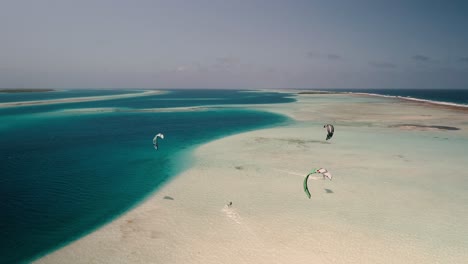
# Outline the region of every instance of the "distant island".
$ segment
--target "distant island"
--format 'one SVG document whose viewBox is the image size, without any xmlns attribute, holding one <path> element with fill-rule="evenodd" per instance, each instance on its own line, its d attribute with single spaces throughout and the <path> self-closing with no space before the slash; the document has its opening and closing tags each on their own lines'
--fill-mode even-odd
<svg viewBox="0 0 468 264">
<path fill-rule="evenodd" d="M 38 92 L 46 92 L 55 91 L 52 89 L 0 89 L 0 93 L 21 93 Z"/>
</svg>

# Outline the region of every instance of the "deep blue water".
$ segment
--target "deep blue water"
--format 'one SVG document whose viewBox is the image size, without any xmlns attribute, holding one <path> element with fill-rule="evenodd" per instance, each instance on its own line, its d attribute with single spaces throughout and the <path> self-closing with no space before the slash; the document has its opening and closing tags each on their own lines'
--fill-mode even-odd
<svg viewBox="0 0 468 264">
<path fill-rule="evenodd" d="M 188 153 L 195 146 L 226 135 L 244 131 L 288 122 L 287 117 L 265 112 L 253 111 L 242 108 L 228 108 L 233 104 L 282 103 L 294 101 L 288 95 L 276 93 L 255 93 L 239 91 L 191 90 L 178 90 L 163 95 L 94 102 L 8 108 L 0 110 L 0 151 L 1 163 L 0 192 L 2 196 L 0 203 L 0 263 L 28 262 L 99 227 L 135 205 L 160 187 L 163 183 L 189 166 L 190 161 Z M 225 107 L 202 111 L 178 112 L 137 112 L 127 111 L 87 114 L 53 114 L 62 109 L 94 107 L 121 107 L 127 109 L 194 106 L 198 105 L 219 105 Z M 165 139 L 160 141 L 160 150 L 154 151 L 151 138 L 159 132 L 165 133 Z M 177 193 L 172 193 L 172 198 L 177 199 Z"/>
<path fill-rule="evenodd" d="M 361 92 L 366 93 L 373 93 L 383 95 L 396 96 L 409 97 L 419 99 L 429 100 L 438 102 L 442 102 L 459 104 L 468 105 L 468 89 L 463 90 L 461 89 L 328 89 L 331 91 Z"/>
</svg>

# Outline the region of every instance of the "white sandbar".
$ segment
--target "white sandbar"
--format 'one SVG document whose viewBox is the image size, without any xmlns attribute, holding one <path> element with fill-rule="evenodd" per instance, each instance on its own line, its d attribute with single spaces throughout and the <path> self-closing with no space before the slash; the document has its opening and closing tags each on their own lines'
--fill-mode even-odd
<svg viewBox="0 0 468 264">
<path fill-rule="evenodd" d="M 144 91 L 140 93 L 133 93 L 113 95 L 95 96 L 80 97 L 68 98 L 55 99 L 43 100 L 28 101 L 12 102 L 0 103 L 0 108 L 13 107 L 23 106 L 44 105 L 64 103 L 68 103 L 87 102 L 94 101 L 107 100 L 127 98 L 145 96 L 153 95 L 162 93 L 162 91 L 150 90 L 152 91 Z"/>
</svg>

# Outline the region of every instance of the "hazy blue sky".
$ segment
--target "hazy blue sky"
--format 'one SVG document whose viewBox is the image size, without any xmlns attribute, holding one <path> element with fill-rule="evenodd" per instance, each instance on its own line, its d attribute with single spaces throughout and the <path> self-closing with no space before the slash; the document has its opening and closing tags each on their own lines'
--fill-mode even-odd
<svg viewBox="0 0 468 264">
<path fill-rule="evenodd" d="M 53 88 L 309 88 L 468 88 L 468 1 L 396 0 L 318 0 L 260 1 L 252 0 L 212 1 L 206 0 L 168 1 L 146 0 L 1 0 L 0 8 L 0 88 L 48 87 Z"/>
</svg>

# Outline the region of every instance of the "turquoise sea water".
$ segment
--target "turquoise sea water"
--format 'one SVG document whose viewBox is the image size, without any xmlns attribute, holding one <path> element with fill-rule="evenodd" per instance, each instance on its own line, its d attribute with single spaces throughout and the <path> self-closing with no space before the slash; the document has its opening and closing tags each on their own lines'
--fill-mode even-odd
<svg viewBox="0 0 468 264">
<path fill-rule="evenodd" d="M 0 205 L 0 263 L 27 262 L 75 239 L 106 223 L 135 205 L 157 189 L 163 183 L 190 165 L 189 150 L 202 143 L 230 134 L 288 122 L 286 117 L 270 113 L 229 107 L 234 104 L 286 103 L 294 100 L 287 94 L 264 92 L 201 90 L 177 90 L 159 95 L 101 101 L 6 108 L 0 109 L 0 151 L 1 163 L 0 191 L 2 198 Z M 171 112 L 171 107 L 208 106 L 217 106 L 199 111 L 185 111 Z M 154 151 L 151 138 L 158 132 L 165 133 L 165 139 L 160 142 L 160 150 Z M 69 110 L 104 107 L 114 109 L 107 112 L 92 112 L 83 113 Z M 139 112 L 142 108 L 163 109 L 170 110 L 163 112 Z M 105 91 L 86 91 L 89 96 L 106 95 Z M 63 91 L 62 95 L 69 93 L 74 97 L 74 91 Z M 113 90 L 108 94 L 117 94 Z"/>
</svg>

